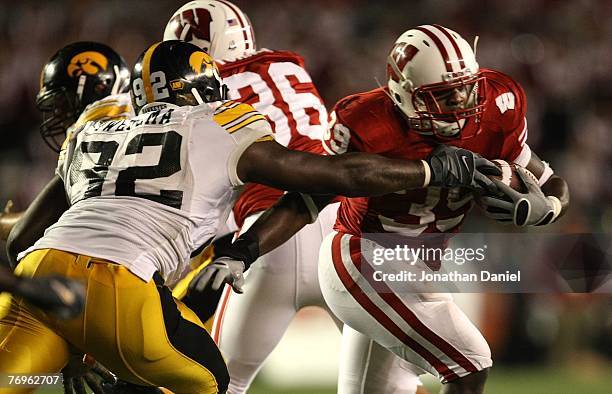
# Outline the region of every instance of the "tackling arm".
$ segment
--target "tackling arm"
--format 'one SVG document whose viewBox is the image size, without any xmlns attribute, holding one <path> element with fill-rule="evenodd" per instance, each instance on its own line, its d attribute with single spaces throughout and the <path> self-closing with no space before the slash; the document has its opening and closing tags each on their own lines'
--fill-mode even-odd
<svg viewBox="0 0 612 394">
<path fill-rule="evenodd" d="M 454 187 L 461 186 L 482 189 L 494 188 L 491 181 L 483 174 L 489 172 L 496 173 L 500 171 L 489 161 L 476 155 L 471 151 L 442 144 L 438 146 L 426 160 L 400 160 L 387 158 L 381 155 L 362 153 L 347 153 L 336 156 L 322 156 L 309 153 L 290 150 L 273 141 L 252 143 L 244 152 L 238 161 L 236 170 L 239 178 L 243 181 L 263 184 L 284 190 L 315 194 L 330 194 L 346 196 L 377 196 L 408 189 L 415 189 L 429 186 Z"/>
<path fill-rule="evenodd" d="M 252 143 L 239 158 L 236 169 L 238 177 L 241 181 L 261 183 L 280 189 L 305 193 L 352 196 L 373 196 L 386 194 L 402 190 L 436 186 L 448 187 L 463 186 L 481 190 L 488 187 L 491 182 L 482 172 L 487 171 L 499 171 L 492 163 L 467 150 L 446 145 L 439 145 L 426 160 L 396 160 L 373 154 L 352 153 L 335 156 L 323 156 L 290 150 L 273 141 Z M 225 283 L 230 283 L 236 292 L 241 293 L 244 281 L 243 273 L 259 256 L 282 244 L 306 224 L 312 222 L 320 206 L 312 197 L 298 193 L 290 193 L 281 199 L 279 203 L 261 217 L 246 233 L 241 236 L 225 251 L 218 254 L 216 260 L 197 274 L 190 289 L 201 292 L 210 285 L 213 290 L 217 290 Z"/>
<path fill-rule="evenodd" d="M 309 153 L 290 150 L 273 141 L 254 143 L 245 150 L 238 162 L 237 171 L 239 178 L 244 181 L 265 184 L 279 189 L 309 193 L 326 193 L 350 196 L 362 196 L 381 195 L 405 189 L 419 188 L 426 185 L 427 169 L 422 161 L 411 161 L 395 160 L 372 154 L 352 153 L 336 156 L 322 156 Z"/>
<path fill-rule="evenodd" d="M 7 254 L 12 265 L 16 265 L 18 253 L 28 248 L 43 235 L 46 228 L 57 221 L 62 214 L 67 210 L 69 206 L 65 194 L 63 182 L 59 176 L 55 175 L 43 189 L 30 205 L 21 218 L 13 227 L 7 239 Z"/>
</svg>

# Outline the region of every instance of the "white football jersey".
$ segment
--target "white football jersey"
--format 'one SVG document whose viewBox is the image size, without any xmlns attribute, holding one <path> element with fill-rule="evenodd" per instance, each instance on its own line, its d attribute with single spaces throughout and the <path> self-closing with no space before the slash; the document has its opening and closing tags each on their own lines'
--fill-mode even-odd
<svg viewBox="0 0 612 394">
<path fill-rule="evenodd" d="M 90 104 L 85 108 L 75 123 L 73 127 L 79 127 L 90 121 L 98 121 L 122 119 L 135 116 L 135 115 L 132 105 L 130 93 L 128 92 L 108 96 Z"/>
<path fill-rule="evenodd" d="M 139 116 L 121 120 L 90 122 L 74 129 L 60 155 L 57 173 L 63 180 L 70 207 L 33 247 L 23 254 L 35 249 L 52 248 L 101 258 L 121 264 L 147 282 L 158 270 L 167 281 L 173 281 L 184 270 L 192 252 L 216 234 L 218 227 L 224 223 L 235 199 L 237 186 L 242 184 L 236 173 L 237 160 L 250 144 L 261 139 L 271 139 L 271 128 L 265 117 L 246 104 L 230 101 L 200 105 L 180 107 L 159 103 L 144 109 Z"/>
</svg>

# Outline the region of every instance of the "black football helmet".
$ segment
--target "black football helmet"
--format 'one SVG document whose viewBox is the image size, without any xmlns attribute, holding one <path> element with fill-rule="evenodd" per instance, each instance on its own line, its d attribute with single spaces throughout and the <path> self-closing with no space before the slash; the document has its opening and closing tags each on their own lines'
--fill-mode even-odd
<svg viewBox="0 0 612 394">
<path fill-rule="evenodd" d="M 205 52 L 194 44 L 176 40 L 170 40 L 154 44 L 145 50 L 138 59 L 132 71 L 130 91 L 135 112 L 138 114 L 145 105 L 155 102 L 165 102 L 181 106 L 186 105 L 195 105 L 227 99 L 227 87 L 223 83 L 218 69 L 213 59 Z"/>
<path fill-rule="evenodd" d="M 106 45 L 94 42 L 75 42 L 64 47 L 54 54 L 44 66 L 40 77 L 40 90 L 36 99 L 37 106 L 43 115 L 43 122 L 39 128 L 44 141 L 54 150 L 58 152 L 64 139 L 67 128 L 73 124 L 87 105 L 111 94 L 127 92 L 129 85 L 129 70 L 124 60 L 112 49 Z"/>
</svg>

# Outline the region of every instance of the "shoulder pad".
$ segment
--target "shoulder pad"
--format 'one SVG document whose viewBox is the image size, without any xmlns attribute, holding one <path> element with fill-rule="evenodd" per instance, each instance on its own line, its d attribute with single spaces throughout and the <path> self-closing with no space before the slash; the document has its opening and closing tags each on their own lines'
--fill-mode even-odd
<svg viewBox="0 0 612 394">
<path fill-rule="evenodd" d="M 213 117 L 214 121 L 230 133 L 232 133 L 254 122 L 267 119 L 250 105 L 248 104 L 230 100 L 220 105 L 215 111 Z"/>
</svg>

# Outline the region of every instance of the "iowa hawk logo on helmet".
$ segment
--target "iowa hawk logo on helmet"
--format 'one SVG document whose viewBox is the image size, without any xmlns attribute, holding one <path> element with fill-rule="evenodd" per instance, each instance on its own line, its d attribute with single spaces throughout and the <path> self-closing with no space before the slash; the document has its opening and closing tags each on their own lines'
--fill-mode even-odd
<svg viewBox="0 0 612 394">
<path fill-rule="evenodd" d="M 54 150 L 59 152 L 60 147 L 65 137 L 66 130 L 76 121 L 86 106 L 109 95 L 127 92 L 129 85 L 129 71 L 125 62 L 114 50 L 104 44 L 93 42 L 75 42 L 64 47 L 54 54 L 44 66 L 40 77 L 40 89 L 36 99 L 37 107 L 42 111 L 43 121 L 40 127 L 41 134 L 45 142 Z"/>
<path fill-rule="evenodd" d="M 171 40 L 153 44 L 141 54 L 136 63 L 132 72 L 130 91 L 135 112 L 138 114 L 148 104 L 162 102 L 181 106 L 186 105 L 195 105 L 227 99 L 227 88 L 222 82 L 219 71 L 212 57 L 195 45 L 181 41 Z"/>
<path fill-rule="evenodd" d="M 102 71 L 106 71 L 108 64 L 108 59 L 102 53 L 94 51 L 87 51 L 75 55 L 70 61 L 67 71 L 70 77 L 77 77 L 85 73 L 91 75 L 95 75 Z"/>
</svg>

